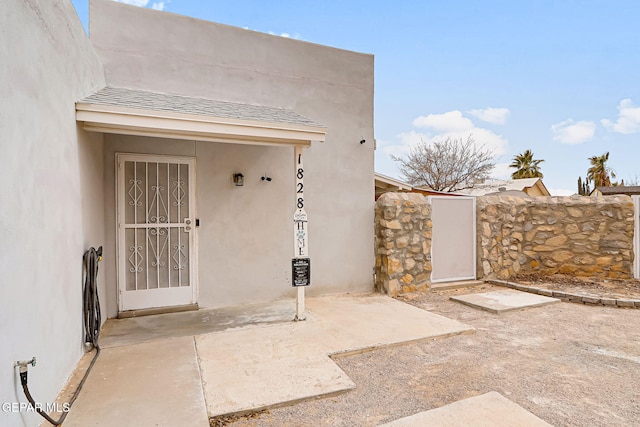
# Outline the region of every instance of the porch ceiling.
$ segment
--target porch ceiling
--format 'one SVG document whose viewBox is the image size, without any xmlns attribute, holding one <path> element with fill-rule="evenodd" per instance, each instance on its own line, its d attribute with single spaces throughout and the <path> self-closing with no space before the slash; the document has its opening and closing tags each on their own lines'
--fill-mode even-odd
<svg viewBox="0 0 640 427">
<path fill-rule="evenodd" d="M 76 103 L 76 120 L 81 123 L 85 130 L 96 132 L 230 143 L 285 146 L 290 145 L 309 146 L 312 141 L 325 141 L 326 127 L 289 109 L 228 102 L 198 97 L 192 97 L 113 87 L 107 87 Z"/>
</svg>

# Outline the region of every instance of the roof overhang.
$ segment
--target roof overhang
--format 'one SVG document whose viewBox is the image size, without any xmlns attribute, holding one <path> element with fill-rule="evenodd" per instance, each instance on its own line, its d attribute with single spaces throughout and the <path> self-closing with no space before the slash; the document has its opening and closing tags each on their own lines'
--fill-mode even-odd
<svg viewBox="0 0 640 427">
<path fill-rule="evenodd" d="M 401 191 L 410 191 L 413 187 L 409 184 L 385 175 L 378 173 L 374 174 L 375 185 L 376 187 L 387 190 L 388 189 L 393 189 Z"/>
<path fill-rule="evenodd" d="M 173 112 L 141 109 L 110 105 L 94 104 L 80 101 L 76 103 L 76 120 L 82 123 L 82 127 L 87 131 L 131 135 L 240 144 L 285 146 L 290 145 L 310 146 L 312 141 L 324 142 L 327 128 L 278 122 L 268 122 L 228 118 Z"/>
<path fill-rule="evenodd" d="M 543 179 L 538 178 L 534 186 L 537 186 L 539 191 L 541 192 L 543 196 L 549 196 L 551 195 L 549 191 L 544 184 L 542 180 Z"/>
</svg>

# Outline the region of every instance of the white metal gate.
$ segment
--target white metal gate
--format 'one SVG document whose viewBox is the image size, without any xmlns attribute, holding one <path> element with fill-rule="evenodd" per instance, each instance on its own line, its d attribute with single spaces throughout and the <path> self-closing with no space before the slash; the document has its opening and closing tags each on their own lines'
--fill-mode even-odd
<svg viewBox="0 0 640 427">
<path fill-rule="evenodd" d="M 440 282 L 476 279 L 476 213 L 474 197 L 454 196 L 430 196 L 432 211 L 432 234 L 431 257 L 432 265 L 431 282 L 435 283 Z"/>
<path fill-rule="evenodd" d="M 117 154 L 117 202 L 119 311 L 159 307 L 195 304 L 195 238 L 193 224 L 195 213 L 195 158 Z"/>
</svg>

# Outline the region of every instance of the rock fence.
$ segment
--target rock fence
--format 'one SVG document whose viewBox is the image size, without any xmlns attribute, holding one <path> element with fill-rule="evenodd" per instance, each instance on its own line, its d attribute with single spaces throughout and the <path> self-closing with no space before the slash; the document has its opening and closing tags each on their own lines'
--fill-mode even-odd
<svg viewBox="0 0 640 427">
<path fill-rule="evenodd" d="M 626 196 L 586 197 L 542 197 L 524 198 L 505 196 L 477 197 L 478 263 L 478 275 L 483 278 L 493 278 L 506 279 L 520 272 L 550 274 L 560 273 L 581 276 L 619 278 L 632 278 L 634 218 L 634 208 L 631 199 Z"/>
<path fill-rule="evenodd" d="M 625 278 L 632 277 L 633 254 L 634 208 L 631 199 L 626 196 L 586 197 L 538 197 L 524 198 L 508 196 L 486 196 L 477 198 L 477 274 L 480 279 L 507 279 L 520 272 L 550 274 L 558 273 L 592 277 Z M 431 217 L 431 205 L 428 199 L 418 193 L 385 193 L 378 199 L 375 209 L 376 255 L 376 290 L 393 296 L 430 287 L 432 226 Z"/>
<path fill-rule="evenodd" d="M 423 195 L 415 193 L 385 193 L 377 201 L 375 210 L 376 252 L 376 261 L 375 265 L 376 277 L 375 285 L 376 291 L 384 293 L 394 297 L 401 293 L 411 292 L 428 288 L 431 271 L 431 206 Z"/>
</svg>

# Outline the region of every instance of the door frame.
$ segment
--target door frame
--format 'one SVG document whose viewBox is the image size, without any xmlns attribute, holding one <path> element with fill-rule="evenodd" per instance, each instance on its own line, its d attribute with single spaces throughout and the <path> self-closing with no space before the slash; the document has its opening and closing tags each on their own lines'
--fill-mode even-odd
<svg viewBox="0 0 640 427">
<path fill-rule="evenodd" d="M 125 183 L 120 174 L 120 167 L 126 161 L 167 162 L 175 161 L 189 164 L 189 197 L 192 201 L 193 211 L 190 215 L 193 225 L 190 233 L 191 237 L 189 257 L 189 276 L 191 291 L 190 303 L 185 305 L 193 305 L 197 304 L 199 293 L 198 254 L 198 237 L 196 221 L 198 208 L 197 197 L 197 166 L 196 157 L 137 153 L 117 152 L 115 156 L 115 208 L 116 260 L 116 289 L 118 313 L 132 310 L 123 308 L 123 288 L 126 284 L 124 269 L 127 257 L 121 250 L 125 240 L 124 233 L 126 227 L 120 225 L 123 220 L 124 210 L 120 203 L 125 199 L 121 196 L 125 189 Z M 169 304 L 158 307 L 178 307 L 186 304 Z M 135 310 L 145 310 L 140 308 Z"/>
</svg>

